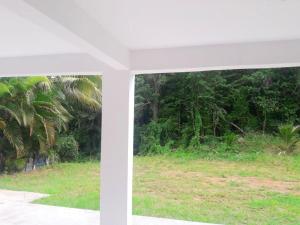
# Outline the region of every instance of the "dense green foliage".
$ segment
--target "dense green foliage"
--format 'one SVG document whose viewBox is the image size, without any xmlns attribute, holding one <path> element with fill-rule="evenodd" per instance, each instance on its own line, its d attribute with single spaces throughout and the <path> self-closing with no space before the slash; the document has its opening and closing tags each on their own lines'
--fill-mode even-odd
<svg viewBox="0 0 300 225">
<path fill-rule="evenodd" d="M 166 150 L 182 148 L 189 149 L 203 149 L 203 145 L 219 142 L 223 145 L 238 141 L 243 142 L 242 138 L 249 132 L 276 134 L 280 125 L 287 123 L 296 125 L 300 124 L 300 68 L 285 68 L 282 69 L 238 70 L 185 73 L 168 75 L 160 74 L 137 76 L 136 83 L 135 152 L 140 154 L 157 153 Z"/>
<path fill-rule="evenodd" d="M 73 117 L 69 124 L 67 133 L 75 138 L 79 145 L 79 151 L 80 155 L 84 157 L 95 158 L 99 158 L 100 152 L 101 120 L 101 76 L 89 76 L 78 80 L 77 78 L 75 83 L 74 80 L 74 76 L 71 80 L 70 77 L 62 77 L 59 79 L 64 79 L 64 84 L 66 91 L 66 95 L 67 97 L 64 105 Z"/>
<path fill-rule="evenodd" d="M 32 168 L 44 157 L 45 164 L 49 162 L 49 156 L 62 156 L 63 161 L 71 158 L 65 154 L 70 154 L 70 151 L 76 151 L 76 149 L 68 149 L 69 153 L 62 153 L 62 143 L 55 141 L 62 135 L 75 133 L 79 129 L 76 123 L 84 123 L 88 115 L 92 114 L 95 118 L 100 112 L 101 107 L 100 94 L 100 78 L 92 77 L 58 77 L 34 76 L 36 77 L 18 78 L 2 78 L 0 81 L 0 172 L 4 170 L 13 171 L 24 168 L 27 162 L 32 161 Z M 74 138 L 75 145 L 73 142 L 73 147 L 78 145 Z M 68 129 L 70 124 L 73 124 L 72 129 Z M 67 149 L 65 145 L 63 149 Z M 58 151 L 56 155 L 55 150 Z M 71 157 L 76 158 L 76 156 Z"/>
<path fill-rule="evenodd" d="M 283 154 L 297 152 L 297 144 L 299 140 L 299 130 L 296 126 L 300 124 L 300 68 L 285 68 L 281 69 L 238 70 L 166 74 L 141 75 L 136 77 L 135 114 L 135 141 L 134 145 L 135 153 L 141 155 L 166 153 L 172 151 L 188 151 L 201 153 L 211 157 L 211 154 L 227 155 L 233 153 L 237 155 L 246 147 L 241 148 L 250 134 L 274 135 L 280 137 L 276 153 Z M 33 160 L 33 164 L 42 157 L 49 161 L 70 160 L 80 157 L 99 158 L 101 126 L 101 78 L 97 76 L 72 76 L 50 77 L 41 76 L 22 78 L 1 78 L 0 83 L 0 171 L 22 169 L 29 158 Z"/>
<path fill-rule="evenodd" d="M 77 142 L 73 136 L 69 135 L 70 136 L 62 136 L 58 137 L 56 142 L 55 149 L 58 155 L 58 158 L 63 162 L 73 161 L 77 159 L 78 159 L 79 153 L 79 147 Z"/>
</svg>

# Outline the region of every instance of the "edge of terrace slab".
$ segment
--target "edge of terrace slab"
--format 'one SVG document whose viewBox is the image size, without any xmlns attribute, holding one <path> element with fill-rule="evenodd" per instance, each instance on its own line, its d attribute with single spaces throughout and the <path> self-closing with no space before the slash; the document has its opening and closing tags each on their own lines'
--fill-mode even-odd
<svg viewBox="0 0 300 225">
<path fill-rule="evenodd" d="M 49 196 L 48 194 L 44 194 L 31 192 L 20 191 L 4 190 L 1 189 L 0 192 L 0 203 L 3 202 L 12 202 L 25 203 L 29 203 L 33 201 L 38 199 L 47 197 Z"/>
<path fill-rule="evenodd" d="M 60 225 L 60 224 L 67 225 L 98 225 L 100 220 L 100 213 L 96 210 L 91 210 L 71 208 L 36 204 L 31 204 L 32 201 L 49 196 L 50 195 L 31 192 L 18 191 L 4 190 L 0 190 L 0 217 L 1 225 L 51 225 L 55 224 Z M 170 219 L 142 216 L 133 216 L 133 225 L 216 225 L 218 224 L 213 224 Z"/>
</svg>

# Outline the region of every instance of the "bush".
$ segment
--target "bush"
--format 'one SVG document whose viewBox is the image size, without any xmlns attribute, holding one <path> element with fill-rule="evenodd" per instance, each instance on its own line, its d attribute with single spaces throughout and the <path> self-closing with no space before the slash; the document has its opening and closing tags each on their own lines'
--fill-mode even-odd
<svg viewBox="0 0 300 225">
<path fill-rule="evenodd" d="M 265 153 L 270 147 L 277 146 L 278 138 L 270 135 L 264 135 L 253 133 L 248 133 L 243 138 L 233 133 L 226 133 L 223 137 L 205 136 L 204 142 L 200 144 L 197 148 L 189 148 L 181 147 L 180 151 L 190 153 L 195 157 L 212 160 L 221 159 L 231 160 L 238 161 L 244 161 L 255 160 L 260 155 Z"/>
<path fill-rule="evenodd" d="M 67 136 L 63 136 L 59 137 L 56 143 L 56 147 L 55 148 L 58 154 L 59 158 L 62 162 L 67 162 L 75 160 L 77 160 L 79 155 L 79 146 L 77 142 L 73 136 L 71 135 Z"/>
<path fill-rule="evenodd" d="M 22 158 L 23 159 L 10 159 L 6 160 L 5 171 L 9 173 L 19 172 L 23 170 L 25 168 L 26 164 L 26 159 Z"/>
<path fill-rule="evenodd" d="M 161 124 L 153 121 L 143 127 L 140 132 L 140 139 L 139 154 L 142 155 L 150 155 L 161 154 L 166 152 L 169 151 L 170 147 L 172 144 L 171 142 L 166 144 L 165 146 L 162 146 L 160 142 L 162 130 Z"/>
<path fill-rule="evenodd" d="M 238 139 L 238 136 L 236 134 L 232 133 L 226 133 L 223 138 L 225 144 L 229 146 L 231 146 L 235 144 Z"/>
<path fill-rule="evenodd" d="M 60 156 L 59 156 L 57 148 L 51 148 L 53 149 L 49 149 L 48 154 L 48 160 L 49 164 L 53 164 L 59 162 L 60 158 Z"/>
<path fill-rule="evenodd" d="M 300 126 L 293 126 L 293 124 L 284 124 L 278 127 L 278 135 L 279 137 L 283 142 L 284 143 L 279 146 L 281 150 L 280 154 L 281 153 L 293 153 L 296 147 L 296 145 L 300 140 L 298 133 L 299 129 L 300 131 Z"/>
</svg>

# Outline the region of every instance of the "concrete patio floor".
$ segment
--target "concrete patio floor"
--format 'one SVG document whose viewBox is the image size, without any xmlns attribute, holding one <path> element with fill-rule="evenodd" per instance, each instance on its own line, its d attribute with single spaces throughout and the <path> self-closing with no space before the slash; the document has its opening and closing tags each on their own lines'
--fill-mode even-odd
<svg viewBox="0 0 300 225">
<path fill-rule="evenodd" d="M 0 190 L 0 224 L 3 225 L 100 225 L 100 215 L 99 211 L 78 209 L 35 204 L 29 203 L 36 199 L 47 197 L 47 195 L 43 194 L 27 192 Z M 133 225 L 213 225 L 211 224 L 182 221 L 167 219 L 149 217 L 139 216 L 133 216 Z"/>
</svg>

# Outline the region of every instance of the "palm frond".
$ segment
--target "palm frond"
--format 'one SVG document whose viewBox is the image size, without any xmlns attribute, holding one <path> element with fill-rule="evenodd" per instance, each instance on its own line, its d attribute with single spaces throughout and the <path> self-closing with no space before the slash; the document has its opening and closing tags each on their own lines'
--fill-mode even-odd
<svg viewBox="0 0 300 225">
<path fill-rule="evenodd" d="M 34 109 L 29 105 L 25 103 L 21 103 L 21 107 L 20 110 L 22 118 L 23 125 L 26 127 L 29 126 L 31 127 L 34 119 Z"/>
<path fill-rule="evenodd" d="M 7 94 L 11 94 L 10 91 L 9 86 L 7 84 L 0 82 L 0 97 L 5 96 Z"/>
<path fill-rule="evenodd" d="M 44 88 L 45 86 L 50 87 L 51 83 L 49 79 L 47 78 L 49 77 L 43 76 L 31 76 L 33 77 L 28 77 L 24 79 L 23 83 L 26 88 L 29 89 L 37 85 L 41 85 L 38 87 Z"/>
<path fill-rule="evenodd" d="M 8 124 L 7 124 L 3 130 L 3 133 L 4 135 L 13 147 L 16 149 L 17 157 L 21 156 L 24 152 L 24 146 L 21 129 L 19 125 L 18 125 L 16 121 L 14 121 Z"/>
<path fill-rule="evenodd" d="M 87 78 L 81 77 L 62 77 L 58 79 L 63 91 L 67 98 L 72 101 L 76 105 L 89 110 L 96 111 L 100 109 L 101 107 L 101 91 L 93 81 Z"/>
<path fill-rule="evenodd" d="M 22 122 L 20 121 L 22 121 L 19 115 L 17 106 L 16 106 L 12 104 L 7 104 L 9 105 L 0 105 L 0 110 L 2 110 L 6 112 L 14 118 L 19 124 L 20 126 Z"/>
<path fill-rule="evenodd" d="M 6 126 L 6 121 L 5 123 L 4 119 L 0 118 L 0 129 L 3 130 Z"/>
</svg>

